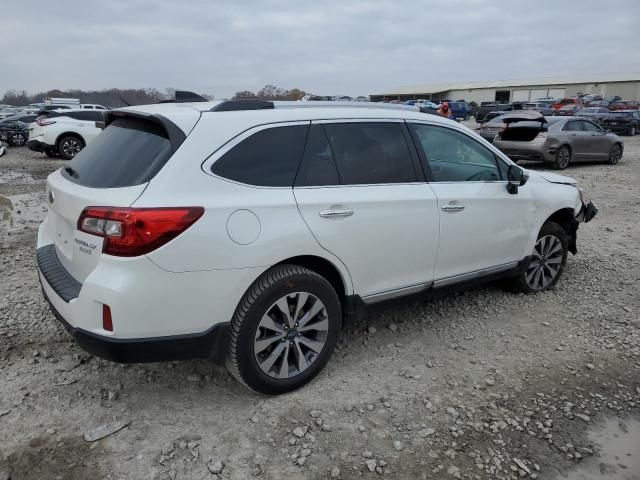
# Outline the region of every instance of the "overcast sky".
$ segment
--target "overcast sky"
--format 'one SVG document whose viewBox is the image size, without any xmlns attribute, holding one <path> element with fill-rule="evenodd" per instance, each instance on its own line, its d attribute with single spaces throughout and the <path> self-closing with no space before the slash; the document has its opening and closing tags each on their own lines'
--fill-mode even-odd
<svg viewBox="0 0 640 480">
<path fill-rule="evenodd" d="M 269 83 L 285 88 L 298 88 L 318 94 L 360 95 L 381 92 L 401 85 L 529 78 L 543 76 L 640 71 L 638 35 L 640 0 L 595 1 L 587 0 L 388 0 L 349 1 L 253 0 L 221 1 L 199 0 L 168 1 L 154 0 L 71 0 L 57 1 L 23 0 L 1 11 L 0 37 L 0 96 L 6 89 L 24 89 L 30 92 L 73 88 L 86 89 L 155 87 L 162 90 L 168 87 L 191 90 L 224 98 L 239 90 L 256 90 Z"/>
</svg>

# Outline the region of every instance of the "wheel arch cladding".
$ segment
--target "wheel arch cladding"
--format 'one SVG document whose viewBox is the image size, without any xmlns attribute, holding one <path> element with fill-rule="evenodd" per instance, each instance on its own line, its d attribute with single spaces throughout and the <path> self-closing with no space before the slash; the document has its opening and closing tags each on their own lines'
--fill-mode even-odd
<svg viewBox="0 0 640 480">
<path fill-rule="evenodd" d="M 340 272 L 330 261 L 323 258 L 311 255 L 306 255 L 288 258 L 275 265 L 289 264 L 298 265 L 309 269 L 317 273 L 326 279 L 332 286 L 336 292 L 340 301 L 343 312 L 344 314 L 347 307 L 346 296 L 347 298 L 345 281 Z"/>
<path fill-rule="evenodd" d="M 82 143 L 83 147 L 86 146 L 86 142 L 84 138 L 79 133 L 72 131 L 66 131 L 68 132 L 61 133 L 56 139 L 56 147 L 62 139 L 68 136 L 71 136 L 79 139 Z"/>
<path fill-rule="evenodd" d="M 577 252 L 577 244 L 576 246 L 578 223 L 575 219 L 573 208 L 564 208 L 557 211 L 544 221 L 546 222 L 553 222 L 561 226 L 567 234 L 569 240 L 568 245 L 568 249 L 574 256 Z"/>
</svg>

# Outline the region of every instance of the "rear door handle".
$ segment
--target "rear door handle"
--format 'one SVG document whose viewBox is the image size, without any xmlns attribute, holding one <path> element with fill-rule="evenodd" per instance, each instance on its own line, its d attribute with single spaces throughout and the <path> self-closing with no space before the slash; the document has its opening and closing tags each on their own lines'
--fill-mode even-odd
<svg viewBox="0 0 640 480">
<path fill-rule="evenodd" d="M 464 210 L 466 208 L 462 205 L 458 204 L 449 204 L 441 207 L 441 210 L 447 212 L 456 212 Z"/>
<path fill-rule="evenodd" d="M 324 218 L 349 217 L 353 215 L 354 211 L 350 209 L 328 209 L 319 212 L 319 215 Z"/>
</svg>

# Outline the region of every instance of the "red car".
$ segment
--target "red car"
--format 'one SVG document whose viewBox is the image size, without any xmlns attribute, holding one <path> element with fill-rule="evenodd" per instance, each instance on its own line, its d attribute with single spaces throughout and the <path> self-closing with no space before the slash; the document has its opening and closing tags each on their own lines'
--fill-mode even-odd
<svg viewBox="0 0 640 480">
<path fill-rule="evenodd" d="M 582 106 L 582 104 L 578 99 L 574 98 L 564 98 L 554 102 L 551 106 L 554 110 L 557 110 L 561 108 L 566 105 L 575 105 Z"/>
<path fill-rule="evenodd" d="M 620 100 L 622 101 L 617 101 L 610 104 L 609 109 L 614 111 L 623 110 L 636 110 L 640 109 L 640 102 L 636 101 L 628 100 Z"/>
</svg>

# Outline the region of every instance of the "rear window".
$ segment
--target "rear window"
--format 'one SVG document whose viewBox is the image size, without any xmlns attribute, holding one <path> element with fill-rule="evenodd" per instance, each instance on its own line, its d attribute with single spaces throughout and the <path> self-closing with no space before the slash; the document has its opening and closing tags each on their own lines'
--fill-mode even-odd
<svg viewBox="0 0 640 480">
<path fill-rule="evenodd" d="M 156 175 L 172 155 L 171 144 L 163 127 L 147 120 L 126 117 L 116 119 L 74 158 L 68 164 L 62 171 L 63 176 L 74 183 L 91 188 L 113 188 L 133 186 L 148 182 Z"/>
</svg>

